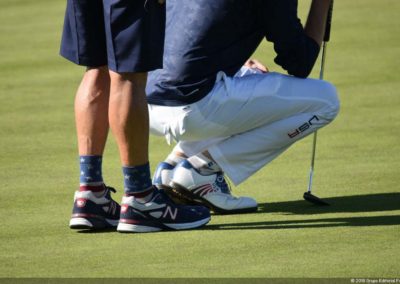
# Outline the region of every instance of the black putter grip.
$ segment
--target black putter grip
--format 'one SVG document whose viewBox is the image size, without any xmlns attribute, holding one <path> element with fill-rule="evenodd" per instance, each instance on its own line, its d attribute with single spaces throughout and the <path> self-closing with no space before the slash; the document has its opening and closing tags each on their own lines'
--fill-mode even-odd
<svg viewBox="0 0 400 284">
<path fill-rule="evenodd" d="M 331 0 L 333 1 L 331 2 L 327 17 L 326 27 L 324 37 L 324 41 L 327 42 L 330 40 L 331 24 L 332 18 L 333 6 L 333 2 L 335 1 Z"/>
</svg>

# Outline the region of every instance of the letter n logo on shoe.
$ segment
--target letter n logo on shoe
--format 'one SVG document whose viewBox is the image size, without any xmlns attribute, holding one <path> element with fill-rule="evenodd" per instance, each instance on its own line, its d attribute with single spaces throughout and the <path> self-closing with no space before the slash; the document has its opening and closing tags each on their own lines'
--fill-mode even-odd
<svg viewBox="0 0 400 284">
<path fill-rule="evenodd" d="M 170 215 L 171 219 L 174 220 L 175 220 L 178 212 L 178 209 L 176 208 L 172 208 L 169 206 L 167 206 L 165 211 L 163 215 L 163 219 L 164 218 L 168 215 Z"/>
</svg>

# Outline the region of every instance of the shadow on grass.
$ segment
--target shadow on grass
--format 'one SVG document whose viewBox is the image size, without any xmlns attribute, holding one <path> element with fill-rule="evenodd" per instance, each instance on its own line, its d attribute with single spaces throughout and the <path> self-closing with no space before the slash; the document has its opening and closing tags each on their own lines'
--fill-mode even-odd
<svg viewBox="0 0 400 284">
<path fill-rule="evenodd" d="M 116 228 L 104 228 L 106 229 L 90 230 L 85 229 L 79 230 L 77 230 L 78 233 L 87 234 L 91 234 L 108 233 L 114 233 L 116 232 Z"/>
<path fill-rule="evenodd" d="M 265 229 L 286 229 L 309 228 L 337 227 L 356 226 L 371 226 L 394 225 L 400 225 L 400 214 L 395 216 L 381 216 L 359 217 L 328 218 L 316 219 L 275 221 L 234 223 L 215 224 L 207 225 L 203 230 L 241 230 L 258 229 L 256 230 Z"/>
<path fill-rule="evenodd" d="M 367 212 L 388 211 L 400 210 L 400 193 L 385 193 L 381 194 L 357 195 L 327 198 L 323 199 L 330 203 L 330 206 L 320 206 L 312 204 L 304 200 L 300 200 L 283 202 L 264 203 L 260 204 L 257 212 L 272 213 L 294 214 L 299 215 L 305 214 L 310 215 L 314 214 L 335 213 Z"/>
<path fill-rule="evenodd" d="M 258 213 L 278 213 L 290 215 L 312 215 L 330 213 L 354 213 L 392 211 L 400 210 L 400 193 L 386 193 L 382 194 L 358 195 L 328 198 L 324 199 L 332 205 L 328 206 L 320 206 L 311 204 L 304 200 L 281 202 L 259 204 Z M 208 225 L 203 229 L 214 230 L 237 230 L 260 229 L 285 229 L 310 228 L 360 226 L 400 225 L 400 215 L 391 215 L 387 216 L 344 217 L 330 218 L 325 218 L 298 220 L 269 221 L 261 222 L 226 223 L 222 224 L 212 224 Z"/>
</svg>

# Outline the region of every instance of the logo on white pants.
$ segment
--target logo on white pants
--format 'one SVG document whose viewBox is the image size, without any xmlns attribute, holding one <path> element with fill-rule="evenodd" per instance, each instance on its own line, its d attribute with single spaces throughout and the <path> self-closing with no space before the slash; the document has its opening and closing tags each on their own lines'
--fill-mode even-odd
<svg viewBox="0 0 400 284">
<path fill-rule="evenodd" d="M 313 124 L 313 122 L 319 121 L 319 119 L 315 114 L 311 119 L 306 122 L 293 131 L 294 132 L 288 133 L 288 136 L 291 138 L 293 138 L 310 128 Z"/>
</svg>

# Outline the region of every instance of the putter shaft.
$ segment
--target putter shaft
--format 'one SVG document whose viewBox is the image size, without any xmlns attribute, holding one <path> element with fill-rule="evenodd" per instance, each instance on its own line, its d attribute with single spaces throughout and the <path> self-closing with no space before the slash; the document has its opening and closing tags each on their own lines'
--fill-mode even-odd
<svg viewBox="0 0 400 284">
<path fill-rule="evenodd" d="M 311 194 L 314 169 L 315 160 L 316 152 L 317 135 L 317 131 L 315 131 L 313 135 L 313 141 L 312 152 L 311 163 L 309 179 L 308 188 L 308 192 Z M 327 47 L 327 43 L 325 40 L 323 43 L 322 52 L 321 65 L 319 77 L 320 80 L 323 80 L 324 76 L 324 71 L 326 52 Z"/>
</svg>

